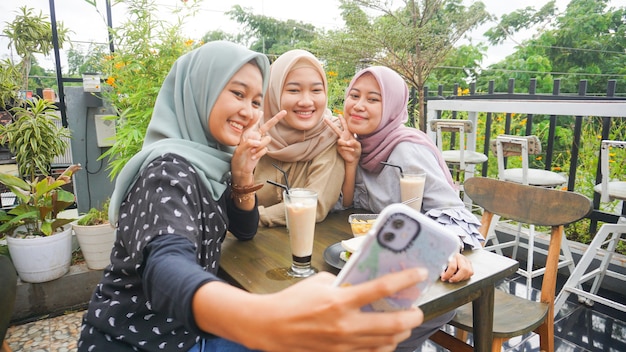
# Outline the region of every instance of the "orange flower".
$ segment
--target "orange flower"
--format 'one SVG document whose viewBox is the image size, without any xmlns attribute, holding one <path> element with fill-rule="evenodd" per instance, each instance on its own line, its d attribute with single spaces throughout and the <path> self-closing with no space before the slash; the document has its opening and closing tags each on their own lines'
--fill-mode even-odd
<svg viewBox="0 0 626 352">
<path fill-rule="evenodd" d="M 113 86 L 114 88 L 115 86 L 115 78 L 111 76 L 107 78 L 105 82 L 109 85 Z"/>
<path fill-rule="evenodd" d="M 187 39 L 184 43 L 185 46 L 192 46 L 194 44 L 194 40 L 190 39 L 188 41 Z"/>
</svg>

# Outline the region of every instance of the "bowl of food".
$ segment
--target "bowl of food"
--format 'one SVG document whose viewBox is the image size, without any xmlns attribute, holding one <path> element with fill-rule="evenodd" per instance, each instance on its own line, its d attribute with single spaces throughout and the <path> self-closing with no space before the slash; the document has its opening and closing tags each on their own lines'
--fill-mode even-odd
<svg viewBox="0 0 626 352">
<path fill-rule="evenodd" d="M 376 220 L 378 214 L 351 214 L 348 220 L 351 226 L 352 232 L 355 237 L 362 236 L 366 234 L 369 231 Z"/>
</svg>

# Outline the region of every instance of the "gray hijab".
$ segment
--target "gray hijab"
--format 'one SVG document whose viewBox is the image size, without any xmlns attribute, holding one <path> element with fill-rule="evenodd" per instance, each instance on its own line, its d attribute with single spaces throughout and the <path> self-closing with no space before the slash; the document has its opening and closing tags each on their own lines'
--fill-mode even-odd
<svg viewBox="0 0 626 352">
<path fill-rule="evenodd" d="M 214 41 L 206 44 L 182 56 L 174 63 L 159 92 L 141 151 L 132 157 L 117 176 L 109 210 L 109 217 L 112 224 L 116 224 L 120 206 L 129 189 L 143 169 L 153 160 L 168 152 L 172 152 L 182 156 L 193 164 L 214 200 L 218 200 L 226 189 L 229 176 L 233 147 L 220 145 L 210 133 L 208 125 L 208 117 L 219 95 L 232 77 L 243 65 L 254 60 L 262 72 L 264 94 L 267 87 L 269 68 L 269 61 L 264 55 L 249 50 L 239 45 L 224 41 Z"/>
</svg>

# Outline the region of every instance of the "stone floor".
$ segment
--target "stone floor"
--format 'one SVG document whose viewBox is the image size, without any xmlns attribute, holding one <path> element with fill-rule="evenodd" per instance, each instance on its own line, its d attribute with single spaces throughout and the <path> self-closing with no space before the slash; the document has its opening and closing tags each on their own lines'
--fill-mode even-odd
<svg viewBox="0 0 626 352">
<path fill-rule="evenodd" d="M 84 312 L 82 311 L 68 312 L 62 316 L 39 320 L 24 324 L 10 327 L 5 338 L 13 352 L 63 352 L 76 351 L 81 318 Z"/>
<path fill-rule="evenodd" d="M 576 302 L 568 302 L 561 310 L 555 321 L 555 352 L 615 352 L 626 351 L 626 313 L 622 312 L 596 304 L 590 308 Z M 76 345 L 82 316 L 85 311 L 75 311 L 59 316 L 10 327 L 6 339 L 13 352 L 61 352 L 76 351 Z M 539 352 L 538 335 L 531 334 L 509 340 L 503 347 L 503 351 L 510 352 Z M 500 288 L 518 294 L 525 294 L 526 290 L 524 281 L 520 277 L 501 283 Z M 420 352 L 446 352 L 446 350 L 428 341 Z M 617 295 L 612 298 L 622 303 L 626 303 L 626 296 Z M 539 291 L 533 288 L 532 297 L 536 299 Z"/>
</svg>

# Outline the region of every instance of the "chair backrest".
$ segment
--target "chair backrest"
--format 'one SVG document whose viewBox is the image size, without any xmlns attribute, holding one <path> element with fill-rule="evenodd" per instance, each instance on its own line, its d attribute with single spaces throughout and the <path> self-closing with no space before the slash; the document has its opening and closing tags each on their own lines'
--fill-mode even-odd
<svg viewBox="0 0 626 352">
<path fill-rule="evenodd" d="M 532 186 L 489 178 L 475 177 L 464 181 L 465 193 L 472 199 L 473 203 L 484 209 L 480 231 L 486 238 L 494 214 L 509 219 L 527 224 L 551 227 L 551 234 L 546 263 L 546 270 L 543 277 L 541 293 L 541 302 L 554 304 L 557 272 L 563 230 L 565 225 L 579 220 L 589 214 L 592 208 L 592 204 L 590 199 L 578 193 L 547 188 Z"/>
<path fill-rule="evenodd" d="M 431 130 L 436 133 L 436 143 L 440 151 L 443 151 L 443 132 L 455 133 L 459 133 L 459 146 L 460 158 L 459 163 L 461 169 L 465 169 L 465 159 L 464 155 L 466 139 L 466 133 L 473 133 L 473 123 L 469 120 L 445 119 L 434 119 L 429 122 Z M 453 143 L 451 138 L 450 144 Z"/>
<path fill-rule="evenodd" d="M 536 155 L 542 152 L 541 143 L 538 137 L 534 135 L 526 136 L 500 135 L 490 142 L 490 146 L 493 153 L 497 156 L 498 166 L 498 177 L 503 179 L 505 164 L 504 158 L 512 156 L 520 156 L 522 161 L 522 183 L 528 184 L 529 155 Z"/>
<path fill-rule="evenodd" d="M 609 156 L 610 152 L 610 148 L 626 148 L 626 141 L 602 140 L 601 145 L 601 189 L 600 193 L 602 202 L 608 202 L 611 200 L 609 196 L 608 186 L 610 179 Z"/>
</svg>

